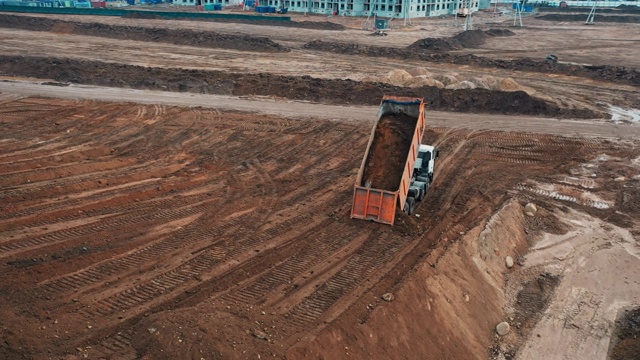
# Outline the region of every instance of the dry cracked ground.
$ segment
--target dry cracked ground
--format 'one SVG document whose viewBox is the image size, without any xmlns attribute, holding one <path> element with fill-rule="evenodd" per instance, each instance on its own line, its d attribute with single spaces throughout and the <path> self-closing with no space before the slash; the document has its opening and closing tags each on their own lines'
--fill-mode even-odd
<svg viewBox="0 0 640 360">
<path fill-rule="evenodd" d="M 525 18 L 525 27 L 511 27 L 512 19 L 479 13 L 474 32 L 463 35 L 453 19 L 425 19 L 380 38 L 356 27 L 328 26 L 325 18 L 297 18 L 321 23 L 304 27 L 170 20 L 4 13 L 0 31 L 0 298 L 0 357 L 4 359 L 255 359 L 259 358 L 382 359 L 636 359 L 640 349 L 640 170 L 638 81 L 640 28 L 636 23 L 600 23 L 586 28 L 580 21 Z M 412 217 L 399 213 L 395 227 L 349 219 L 353 186 L 376 114 L 376 104 L 383 94 L 426 97 L 428 128 L 423 141 L 440 147 L 434 186 Z M 560 57 L 558 65 L 543 61 L 550 52 Z"/>
</svg>

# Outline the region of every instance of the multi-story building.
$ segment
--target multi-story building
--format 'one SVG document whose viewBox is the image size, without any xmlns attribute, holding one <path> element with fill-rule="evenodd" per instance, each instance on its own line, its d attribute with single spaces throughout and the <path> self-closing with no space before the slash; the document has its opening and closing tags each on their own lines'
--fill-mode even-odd
<svg viewBox="0 0 640 360">
<path fill-rule="evenodd" d="M 471 13 L 478 10 L 479 0 L 257 0 L 260 6 L 271 6 L 288 8 L 290 12 L 316 13 L 317 14 L 353 16 L 367 16 L 374 15 L 386 18 L 411 18 L 446 15 L 454 15 L 460 8 L 468 7 Z M 213 3 L 225 6 L 242 3 L 242 0 L 174 0 L 175 5 L 191 5 Z"/>
</svg>

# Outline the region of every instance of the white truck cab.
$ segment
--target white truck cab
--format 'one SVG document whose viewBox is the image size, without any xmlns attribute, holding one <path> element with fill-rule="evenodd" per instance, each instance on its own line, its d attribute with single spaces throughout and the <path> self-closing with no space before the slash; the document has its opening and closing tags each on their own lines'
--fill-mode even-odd
<svg viewBox="0 0 640 360">
<path fill-rule="evenodd" d="M 414 166 L 412 178 L 404 211 L 411 215 L 413 212 L 418 201 L 422 200 L 428 191 L 433 180 L 434 176 L 435 159 L 439 158 L 439 151 L 434 146 L 421 144 L 419 147 L 418 155 Z"/>
</svg>

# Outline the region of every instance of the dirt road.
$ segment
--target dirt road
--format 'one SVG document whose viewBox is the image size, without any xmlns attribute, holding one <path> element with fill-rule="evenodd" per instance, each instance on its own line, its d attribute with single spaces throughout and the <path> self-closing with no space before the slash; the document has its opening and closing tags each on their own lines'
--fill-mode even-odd
<svg viewBox="0 0 640 360">
<path fill-rule="evenodd" d="M 0 81 L 0 92 L 25 96 L 33 96 L 125 102 L 211 108 L 269 114 L 299 119 L 314 118 L 372 123 L 378 107 L 350 106 L 337 106 L 262 98 L 242 98 L 227 96 L 181 93 L 74 85 L 66 86 L 44 85 L 36 81 L 25 80 L 17 81 Z M 629 124 L 615 124 L 609 121 L 573 120 L 518 116 L 471 114 L 429 111 L 427 119 L 429 126 L 473 129 L 478 130 L 515 131 L 571 136 L 640 139 L 640 126 Z"/>
</svg>

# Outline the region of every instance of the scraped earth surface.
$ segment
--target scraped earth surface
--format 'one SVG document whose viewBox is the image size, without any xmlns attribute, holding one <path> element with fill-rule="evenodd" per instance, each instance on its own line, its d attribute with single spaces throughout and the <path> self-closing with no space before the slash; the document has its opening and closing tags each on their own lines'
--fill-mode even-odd
<svg viewBox="0 0 640 360">
<path fill-rule="evenodd" d="M 611 105 L 632 113 L 638 108 L 638 54 L 633 24 L 598 24 L 597 28 L 526 17 L 526 28 L 512 28 L 507 20 L 480 14 L 474 20 L 483 31 L 461 35 L 451 19 L 428 20 L 380 38 L 353 27 L 290 28 L 252 24 L 44 15 L 0 29 L 2 92 L 0 98 L 0 327 L 0 359 L 47 358 L 170 359 L 193 358 L 408 358 L 459 359 L 567 357 L 620 359 L 636 350 L 635 315 L 624 317 L 624 310 L 639 307 L 640 155 L 634 119 L 609 119 Z M 397 213 L 395 227 L 349 219 L 352 190 L 375 117 L 366 118 L 354 104 L 376 105 L 383 94 L 425 96 L 428 111 L 441 110 L 437 127 L 429 124 L 423 140 L 440 148 L 434 185 L 413 216 Z M 236 47 L 221 42 L 177 44 L 146 40 L 155 27 L 163 33 L 209 33 L 246 39 Z M 131 25 L 142 35 L 137 40 L 70 31 L 70 22 L 75 28 L 116 30 Z M 451 46 L 446 52 L 411 53 L 410 44 Z M 85 91 L 94 95 L 102 90 L 106 96 L 129 103 L 76 100 Z M 505 337 L 495 335 L 495 325 L 506 320 L 512 329 Z M 543 60 L 551 51 L 568 64 L 548 64 Z M 339 109 L 344 113 L 297 116 L 291 109 L 304 109 L 304 115 Z M 37 86 L 51 99 L 20 93 L 21 87 L 35 93 Z M 257 34 L 273 41 L 251 49 Z M 530 201 L 539 207 L 532 217 L 523 210 Z M 188 108 L 167 105 L 171 94 Z M 158 95 L 153 105 L 135 104 L 137 95 L 146 102 Z M 245 105 L 248 113 L 230 109 L 229 103 Z M 409 86 L 417 77 L 434 85 Z M 483 83 L 502 84 L 505 89 L 481 88 Z M 505 256 L 514 258 L 514 268 L 505 268 Z"/>
<path fill-rule="evenodd" d="M 244 357 L 244 353 L 283 356 L 319 350 L 328 357 L 340 355 L 331 349 L 307 348 L 301 337 L 316 337 L 376 316 L 367 305 L 411 278 L 412 268 L 421 263 L 421 257 L 462 234 L 498 208 L 527 182 L 558 182 L 558 175 L 603 152 L 628 157 L 634 151 L 618 144 L 545 135 L 429 129 L 425 140 L 439 145 L 442 156 L 428 203 L 418 206 L 419 218 L 400 215 L 395 227 L 348 219 L 351 190 L 370 129 L 368 124 L 294 120 L 214 110 L 25 98 L 4 101 L 0 108 L 3 125 L 1 167 L 2 209 L 0 254 L 4 279 L 0 293 L 4 322 L 25 324 L 19 329 L 3 328 L 3 357 L 37 356 L 87 353 L 91 356 L 133 357 L 148 354 L 161 358 L 182 357 L 198 354 Z M 478 356 L 488 348 L 460 347 L 459 357 Z M 364 357 L 376 354 L 376 347 L 363 347 L 351 351 Z M 614 216 L 615 197 L 610 208 L 595 213 L 602 217 Z M 491 335 L 484 333 L 478 345 L 491 343 Z M 488 312 L 486 322 L 498 321 L 496 312 Z M 395 336 L 379 329 L 378 336 Z M 620 222 L 632 220 L 622 212 Z M 419 324 L 412 322 L 406 332 Z M 439 337 L 427 341 L 438 344 Z"/>
</svg>

